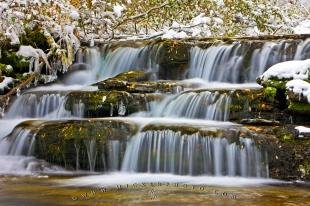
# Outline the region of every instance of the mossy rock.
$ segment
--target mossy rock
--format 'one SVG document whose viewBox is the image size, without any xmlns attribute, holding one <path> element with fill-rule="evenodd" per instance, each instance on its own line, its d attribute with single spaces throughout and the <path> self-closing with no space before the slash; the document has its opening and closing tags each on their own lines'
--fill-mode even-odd
<svg viewBox="0 0 310 206">
<path fill-rule="evenodd" d="M 119 81 L 133 82 L 148 81 L 150 78 L 150 73 L 143 71 L 135 70 L 131 70 L 133 71 L 130 71 L 119 74 L 112 78 L 109 79 L 111 79 Z"/>
<path fill-rule="evenodd" d="M 65 106 L 66 110 L 73 111 L 75 106 L 83 104 L 84 110 L 84 117 L 98 117 L 121 116 L 126 116 L 133 113 L 146 110 L 148 102 L 157 99 L 158 97 L 157 95 L 147 94 L 133 94 L 123 91 L 74 91 L 67 94 L 67 100 Z"/>
<path fill-rule="evenodd" d="M 270 178 L 286 180 L 299 180 L 310 181 L 310 177 L 307 162 L 310 158 L 310 139 L 296 139 L 295 136 L 294 125 L 267 126 L 257 125 L 255 126 L 247 126 L 253 133 L 257 133 L 258 136 L 263 136 L 266 140 L 265 147 L 268 153 L 269 167 Z"/>
<path fill-rule="evenodd" d="M 184 79 L 185 74 L 188 67 L 190 54 L 189 56 L 190 45 L 180 41 L 165 40 L 167 41 L 165 41 L 161 43 L 161 47 L 158 55 L 159 55 L 158 59 L 159 67 L 160 67 L 158 73 L 159 79 L 166 79 L 177 80 Z"/>
<path fill-rule="evenodd" d="M 99 90 L 108 91 L 116 90 L 119 91 L 124 91 L 130 93 L 152 93 L 160 91 L 158 92 L 170 93 L 176 90 L 180 87 L 182 87 L 175 81 L 148 81 L 150 77 L 149 76 L 150 74 L 143 71 L 131 71 L 123 73 L 122 73 L 112 78 L 107 79 L 97 83 L 93 85 L 98 87 Z"/>
<path fill-rule="evenodd" d="M 266 88 L 267 87 L 272 87 L 278 89 L 285 90 L 286 88 L 286 83 L 291 80 L 293 79 L 283 79 L 273 78 L 266 80 L 265 80 L 258 78 L 257 81 L 257 83 L 261 85 Z"/>
<path fill-rule="evenodd" d="M 302 114 L 306 115 L 310 115 L 310 105 L 309 103 L 297 102 L 289 102 L 289 106 L 288 107 L 289 111 L 293 113 L 294 114 L 300 115 Z"/>
<path fill-rule="evenodd" d="M 36 127 L 35 132 L 36 143 L 35 150 L 35 156 L 40 159 L 43 159 L 50 163 L 59 165 L 72 170 L 78 169 L 87 170 L 93 169 L 97 171 L 104 171 L 108 170 L 108 166 L 103 164 L 103 160 L 107 159 L 108 150 L 111 149 L 108 145 L 110 141 L 127 142 L 127 139 L 137 132 L 137 129 L 135 125 L 129 122 L 119 120 L 103 119 L 91 119 L 87 120 L 66 120 L 41 122 L 33 121 L 26 124 L 24 123 L 18 127 L 32 128 Z M 94 163 L 94 168 L 90 168 L 91 166 L 89 156 L 93 151 L 97 156 Z M 121 148 L 120 153 L 125 151 Z"/>
</svg>

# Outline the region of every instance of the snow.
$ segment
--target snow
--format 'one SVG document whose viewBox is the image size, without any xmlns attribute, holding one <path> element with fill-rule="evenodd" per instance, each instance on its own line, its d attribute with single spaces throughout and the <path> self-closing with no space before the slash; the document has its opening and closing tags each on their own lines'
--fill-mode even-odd
<svg viewBox="0 0 310 206">
<path fill-rule="evenodd" d="M 8 87 L 9 84 L 13 83 L 13 81 L 14 79 L 10 77 L 4 77 L 4 79 L 1 83 L 0 81 L 0 90 L 2 91 L 7 87 Z"/>
<path fill-rule="evenodd" d="M 122 12 L 123 12 L 125 8 L 122 6 L 118 4 L 117 3 L 114 7 L 113 5 L 113 11 L 116 15 L 118 18 L 122 16 Z"/>
<path fill-rule="evenodd" d="M 272 66 L 259 77 L 259 78 L 264 80 L 265 81 L 273 77 L 275 77 L 279 79 L 288 79 L 292 78 L 295 79 L 308 79 L 309 75 L 310 65 L 310 59 L 306 59 L 308 60 L 296 60 L 283 62 L 276 64 Z"/>
<path fill-rule="evenodd" d="M 47 67 L 50 67 L 48 61 L 47 62 L 47 57 L 45 53 L 40 49 L 36 49 L 31 46 L 26 46 L 22 45 L 21 47 L 20 45 L 19 51 L 15 54 L 22 56 L 26 58 L 30 58 L 30 62 L 29 73 L 32 72 L 32 65 L 33 63 L 34 70 L 35 72 L 39 71 L 39 61 L 41 57 L 44 61 Z"/>
<path fill-rule="evenodd" d="M 299 79 L 295 80 L 292 80 L 288 82 L 287 82 L 286 86 L 289 91 L 291 91 L 296 94 L 301 95 L 307 98 L 307 99 L 310 104 L 310 83 L 307 82 Z"/>
<path fill-rule="evenodd" d="M 310 20 L 306 20 L 301 22 L 300 23 L 300 24 L 293 29 L 295 34 L 310 34 Z"/>
<path fill-rule="evenodd" d="M 298 130 L 299 133 L 310 133 L 310 128 L 308 127 L 300 126 L 296 126 L 295 129 Z"/>
<path fill-rule="evenodd" d="M 210 17 L 206 17 L 205 14 L 206 13 L 202 13 L 192 19 L 192 25 L 206 24 L 210 25 L 211 23 L 211 19 Z"/>
<path fill-rule="evenodd" d="M 71 18 L 75 20 L 78 20 L 80 17 L 79 13 L 77 11 L 73 10 L 72 10 L 70 14 Z"/>
<path fill-rule="evenodd" d="M 162 38 L 165 39 L 178 39 L 187 38 L 188 36 L 184 31 L 178 32 L 172 29 L 171 29 L 167 31 L 163 34 Z"/>
</svg>

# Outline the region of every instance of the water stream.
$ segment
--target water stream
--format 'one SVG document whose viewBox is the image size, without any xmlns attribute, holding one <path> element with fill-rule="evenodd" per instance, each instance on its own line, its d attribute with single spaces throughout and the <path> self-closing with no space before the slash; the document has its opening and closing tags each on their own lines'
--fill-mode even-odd
<svg viewBox="0 0 310 206">
<path fill-rule="evenodd" d="M 133 121 L 138 127 L 136 133 L 131 136 L 113 139 L 111 133 L 108 140 L 99 143 L 96 139 L 87 139 L 91 134 L 86 134 L 85 139 L 79 143 L 72 144 L 73 152 L 75 156 L 75 169 L 80 170 L 83 165 L 79 163 L 84 156 L 89 172 L 100 172 L 102 176 L 92 176 L 79 179 L 71 179 L 66 182 L 78 186 L 92 186 L 102 178 L 109 184 L 108 178 L 115 184 L 118 177 L 125 182 L 134 176 L 155 175 L 153 181 L 182 182 L 205 184 L 211 183 L 215 184 L 227 181 L 229 186 L 237 186 L 239 181 L 252 182 L 254 186 L 260 183 L 255 180 L 270 182 L 269 176 L 268 155 L 252 138 L 245 138 L 238 135 L 233 141 L 221 132 L 214 136 L 216 130 L 212 130 L 212 136 L 202 132 L 189 132 L 185 129 L 192 129 L 213 127 L 218 129 L 222 126 L 233 129 L 238 126 L 228 122 L 231 99 L 229 95 L 214 91 L 198 90 L 194 87 L 189 86 L 186 91 L 179 92 L 175 94 L 168 94 L 161 100 L 151 102 L 148 111 L 139 112 L 128 118 L 119 117 L 118 121 Z M 72 106 L 72 111 L 68 111 L 65 107 L 68 92 L 72 91 L 73 85 L 77 86 L 73 90 L 83 90 L 83 86 L 91 84 L 129 70 L 141 70 L 150 71 L 153 75 L 151 79 L 155 80 L 159 78 L 158 72 L 162 69 L 161 60 L 162 44 L 137 47 L 116 47 L 112 45 L 83 49 L 77 55 L 77 63 L 86 63 L 90 69 L 73 74 L 55 85 L 28 91 L 17 97 L 5 114 L 4 119 L 0 121 L 0 174 L 12 175 L 21 174 L 33 174 L 34 170 L 41 174 L 56 172 L 65 173 L 64 169 L 35 158 L 36 132 L 37 126 L 28 127 L 14 127 L 23 121 L 37 119 L 44 121 L 67 119 L 84 120 L 84 113 L 85 105 L 81 102 Z M 185 83 L 189 85 L 197 84 L 197 80 L 189 80 L 193 78 L 199 78 L 199 87 L 210 89 L 210 82 L 224 87 L 239 88 L 243 89 L 251 85 L 245 83 L 254 83 L 257 76 L 263 73 L 269 66 L 285 60 L 310 58 L 310 43 L 308 39 L 297 43 L 284 41 L 274 42 L 267 42 L 253 48 L 248 44 L 237 42 L 230 44 L 217 44 L 204 48 L 193 46 L 188 50 L 190 58 L 184 75 Z M 121 104 L 118 114 L 123 117 L 126 112 Z M 103 170 L 97 171 L 98 162 L 103 166 Z M 129 174 L 124 180 L 120 174 Z M 222 83 L 235 83 L 228 86 Z"/>
</svg>

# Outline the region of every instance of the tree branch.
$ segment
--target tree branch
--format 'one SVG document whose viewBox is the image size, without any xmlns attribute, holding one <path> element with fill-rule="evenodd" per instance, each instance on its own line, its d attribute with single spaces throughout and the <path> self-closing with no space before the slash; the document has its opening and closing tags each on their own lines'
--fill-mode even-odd
<svg viewBox="0 0 310 206">
<path fill-rule="evenodd" d="M 162 4 L 158 6 L 150 8 L 150 9 L 143 13 L 133 16 L 126 18 L 119 22 L 114 26 L 114 30 L 115 29 L 126 22 L 134 20 L 140 18 L 144 17 L 148 15 L 154 11 L 162 8 L 170 4 L 169 3 L 168 1 L 167 1 Z"/>
</svg>

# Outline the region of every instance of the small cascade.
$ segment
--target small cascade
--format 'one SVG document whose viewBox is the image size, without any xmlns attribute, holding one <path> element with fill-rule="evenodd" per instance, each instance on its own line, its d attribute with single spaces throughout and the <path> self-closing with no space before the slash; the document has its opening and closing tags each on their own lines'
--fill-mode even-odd
<svg viewBox="0 0 310 206">
<path fill-rule="evenodd" d="M 72 107 L 72 111 L 66 111 L 65 106 L 67 100 L 66 93 L 52 93 L 34 92 L 30 92 L 22 95 L 17 98 L 14 102 L 5 116 L 6 119 L 29 118 L 39 118 L 52 119 L 74 117 L 83 117 L 84 113 L 85 105 L 81 101 L 73 104 Z"/>
<path fill-rule="evenodd" d="M 222 45 L 212 46 L 206 49 L 202 49 L 196 46 L 192 48 L 190 52 L 191 54 L 189 70 L 189 78 L 201 78 L 208 81 L 217 81 L 237 83 L 239 78 L 238 75 L 231 75 L 234 74 L 239 74 L 241 70 L 243 58 L 242 53 L 243 48 L 241 44 L 236 43 L 231 45 Z"/>
<path fill-rule="evenodd" d="M 108 170 L 113 171 L 118 171 L 120 168 L 120 159 L 121 153 L 120 155 L 121 149 L 121 145 L 120 141 L 116 140 L 112 140 L 108 142 L 108 147 L 107 145 L 108 153 Z"/>
<path fill-rule="evenodd" d="M 209 91 L 203 91 L 201 92 L 186 92 L 179 94 L 169 96 L 165 98 L 159 103 L 156 102 L 151 104 L 151 111 L 146 114 L 150 116 L 169 117 L 181 117 L 201 119 L 224 121 L 228 120 L 229 114 L 229 105 L 231 100 L 228 94 L 221 94 L 217 92 L 214 93 Z"/>
<path fill-rule="evenodd" d="M 33 134 L 30 129 L 28 129 L 17 127 L 18 128 L 14 129 L 13 133 L 7 137 L 0 140 L 0 155 L 4 155 L 21 156 L 21 155 L 28 156 L 33 155 L 35 144 L 35 138 Z"/>
<path fill-rule="evenodd" d="M 88 161 L 89 165 L 89 170 L 93 172 L 94 170 L 95 172 L 95 170 L 97 155 L 96 141 L 94 140 L 85 140 L 85 144 L 87 152 Z"/>
<path fill-rule="evenodd" d="M 50 118 L 63 117 L 68 115 L 65 111 L 61 111 L 61 109 L 65 103 L 66 99 L 65 95 L 54 93 L 49 94 L 37 93 L 26 93 L 21 96 L 19 96 L 10 108 L 4 118 L 10 119 L 17 118 L 34 118 L 45 117 L 49 116 Z"/>
<path fill-rule="evenodd" d="M 189 78 L 201 78 L 207 81 L 215 81 L 235 83 L 254 82 L 258 76 L 271 66 L 279 62 L 297 59 L 305 59 L 310 58 L 310 47 L 309 40 L 305 40 L 296 45 L 296 42 L 281 41 L 279 42 L 266 42 L 261 46 L 254 42 L 250 43 L 236 42 L 230 45 L 222 44 L 210 46 L 206 50 L 196 46 L 191 48 L 190 52 L 191 56 L 188 74 Z"/>
<path fill-rule="evenodd" d="M 169 130 L 151 131 L 142 132 L 132 138 L 127 148 L 122 166 L 122 171 L 133 172 L 170 173 L 184 175 L 202 175 L 225 176 L 260 177 L 268 177 L 268 166 L 265 165 L 266 161 L 264 153 L 257 148 L 252 140 L 247 138 L 240 138 L 238 142 L 230 143 L 227 139 L 219 137 L 217 138 L 203 137 L 196 133 L 191 135 L 183 134 Z"/>
<path fill-rule="evenodd" d="M 101 48 L 94 48 L 88 49 L 84 52 L 79 53 L 77 60 L 89 64 L 95 74 L 97 79 L 105 79 L 130 70 L 142 70 L 154 72 L 157 72 L 158 68 L 158 53 L 162 45 L 153 45 L 141 47 L 122 47 L 114 48 L 110 45 L 106 45 Z M 153 77 L 156 78 L 156 76 Z"/>
</svg>

